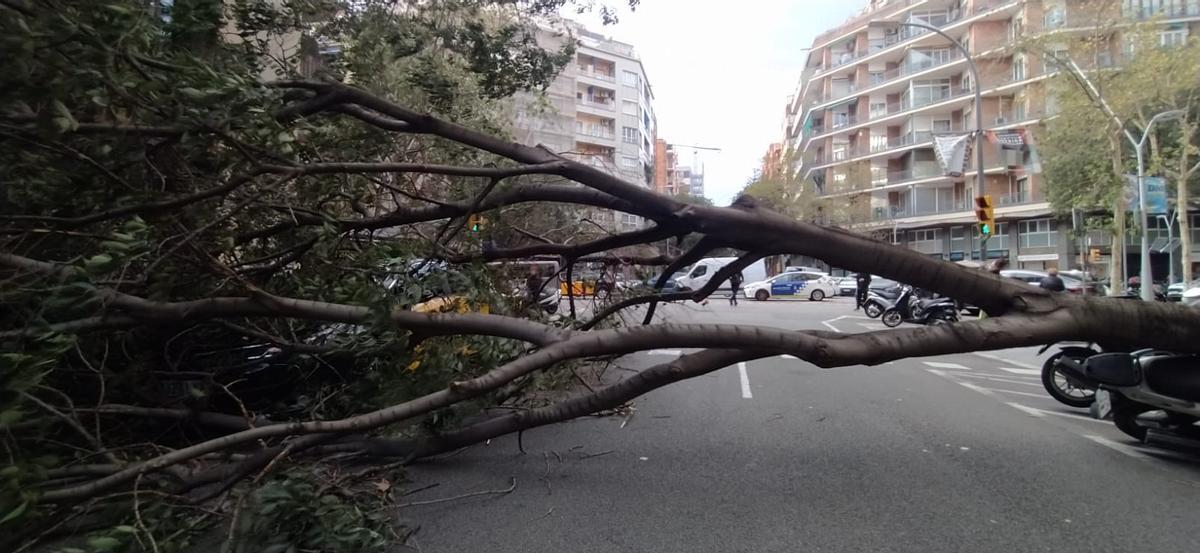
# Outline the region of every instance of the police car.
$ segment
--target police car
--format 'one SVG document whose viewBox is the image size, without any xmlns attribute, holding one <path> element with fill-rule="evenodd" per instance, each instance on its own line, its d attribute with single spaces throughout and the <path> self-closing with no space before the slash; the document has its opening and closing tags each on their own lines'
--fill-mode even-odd
<svg viewBox="0 0 1200 553">
<path fill-rule="evenodd" d="M 764 280 L 743 285 L 746 297 L 764 301 L 774 296 L 807 298 L 811 301 L 821 301 L 827 297 L 837 296 L 838 292 L 834 279 L 825 273 L 809 272 L 786 272 Z"/>
</svg>

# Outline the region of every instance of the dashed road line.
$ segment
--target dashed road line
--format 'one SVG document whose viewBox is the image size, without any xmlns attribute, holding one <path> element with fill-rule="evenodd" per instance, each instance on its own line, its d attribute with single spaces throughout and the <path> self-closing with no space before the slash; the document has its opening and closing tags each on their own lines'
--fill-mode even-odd
<svg viewBox="0 0 1200 553">
<path fill-rule="evenodd" d="M 1094 442 L 1130 457 L 1145 460 L 1152 458 L 1132 447 L 1108 439 L 1094 434 L 1083 434 L 1084 437 Z"/>
<path fill-rule="evenodd" d="M 753 397 L 749 382 L 746 364 L 745 362 L 739 362 L 738 365 L 742 397 L 745 399 L 751 399 Z"/>
<path fill-rule="evenodd" d="M 799 360 L 798 358 L 792 355 L 788 354 L 787 354 L 780 355 L 781 358 L 793 360 Z"/>
<path fill-rule="evenodd" d="M 1000 369 L 1014 374 L 1038 376 L 1042 373 L 1040 369 L 1017 368 L 1005 367 L 999 367 Z"/>
<path fill-rule="evenodd" d="M 971 370 L 970 368 L 961 364 L 944 362 L 928 361 L 923 361 L 923 363 L 931 367 L 942 369 Z"/>
<path fill-rule="evenodd" d="M 657 349 L 655 350 L 651 350 L 647 353 L 650 355 L 657 355 L 678 356 L 682 354 L 681 350 L 675 350 Z"/>
<path fill-rule="evenodd" d="M 972 378 L 1006 383 L 1036 387 L 1040 387 L 1042 385 L 1037 382 L 1030 382 L 1007 378 L 1000 378 L 976 374 L 960 373 L 955 373 L 959 376 L 967 378 Z"/>
<path fill-rule="evenodd" d="M 1040 370 L 1040 367 L 1032 364 L 1010 359 L 994 354 L 986 352 L 973 352 L 975 355 L 986 358 L 1029 369 L 1036 369 Z"/>
<path fill-rule="evenodd" d="M 964 387 L 982 394 L 990 396 L 994 396 L 995 395 L 992 390 L 967 382 L 960 381 L 951 379 L 951 380 Z"/>
<path fill-rule="evenodd" d="M 1039 393 L 1024 392 L 1015 390 L 1010 390 L 1004 389 L 994 388 L 991 390 L 998 392 L 1015 395 L 1019 395 L 1029 397 L 1034 397 L 1044 399 L 1048 398 L 1047 394 L 1043 393 L 1039 394 Z"/>
<path fill-rule="evenodd" d="M 1005 402 L 1005 404 L 1009 406 L 1032 416 L 1039 418 L 1044 418 L 1046 412 L 1040 409 L 1030 407 L 1014 402 Z"/>
</svg>

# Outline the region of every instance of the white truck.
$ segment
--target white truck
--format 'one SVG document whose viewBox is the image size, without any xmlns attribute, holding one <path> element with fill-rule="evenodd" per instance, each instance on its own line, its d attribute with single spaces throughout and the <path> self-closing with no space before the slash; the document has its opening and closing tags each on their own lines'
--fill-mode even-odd
<svg viewBox="0 0 1200 553">
<path fill-rule="evenodd" d="M 720 269 L 737 260 L 737 257 L 713 257 L 702 259 L 687 269 L 684 276 L 676 280 L 676 286 L 682 290 L 696 290 L 705 286 L 709 281 Z M 766 279 L 767 275 L 765 261 L 760 259 L 741 270 L 744 278 L 743 283 L 756 282 Z M 729 290 L 729 285 L 726 281 L 717 289 L 718 293 Z"/>
</svg>

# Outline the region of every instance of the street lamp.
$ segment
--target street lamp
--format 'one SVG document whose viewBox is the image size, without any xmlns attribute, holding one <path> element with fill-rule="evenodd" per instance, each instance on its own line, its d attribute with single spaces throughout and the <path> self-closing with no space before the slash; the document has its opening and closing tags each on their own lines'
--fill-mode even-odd
<svg viewBox="0 0 1200 553">
<path fill-rule="evenodd" d="M 975 195 L 982 195 L 986 192 L 984 170 L 982 100 L 981 85 L 977 68 L 971 57 L 970 51 L 959 41 L 935 27 L 923 23 L 899 22 L 898 25 L 919 28 L 932 32 L 949 40 L 964 56 L 971 76 L 974 95 L 974 109 L 976 132 L 975 142 L 976 162 L 976 190 Z M 981 263 L 986 262 L 987 254 L 986 243 L 988 236 L 981 236 L 980 259 Z"/>
<path fill-rule="evenodd" d="M 1139 222 L 1141 230 L 1140 254 L 1141 258 L 1140 275 L 1140 296 L 1145 301 L 1153 301 L 1154 299 L 1150 261 L 1150 245 L 1148 232 L 1147 201 L 1147 194 L 1145 181 L 1144 148 L 1153 127 L 1159 120 L 1179 119 L 1185 115 L 1185 110 L 1169 110 L 1155 115 L 1149 120 L 1143 132 L 1140 140 L 1135 141 L 1132 133 L 1126 129 L 1124 133 L 1135 149 L 1138 167 L 1137 180 L 1139 196 Z"/>
</svg>

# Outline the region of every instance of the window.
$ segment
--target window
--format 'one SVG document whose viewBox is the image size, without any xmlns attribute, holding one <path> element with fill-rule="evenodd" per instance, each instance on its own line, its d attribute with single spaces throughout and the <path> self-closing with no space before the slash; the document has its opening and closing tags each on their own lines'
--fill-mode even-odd
<svg viewBox="0 0 1200 553">
<path fill-rule="evenodd" d="M 1065 7 L 1061 5 L 1047 7 L 1044 16 L 1044 27 L 1047 29 L 1053 29 L 1061 27 L 1065 24 Z"/>
<path fill-rule="evenodd" d="M 693 277 L 698 277 L 707 274 L 707 265 L 700 265 L 693 270 L 690 276 Z"/>
<path fill-rule="evenodd" d="M 967 227 L 962 226 L 950 227 L 950 252 L 965 252 L 969 250 L 969 245 Z"/>
<path fill-rule="evenodd" d="M 909 230 L 909 248 L 922 253 L 932 254 L 942 252 L 942 246 L 939 229 Z"/>
<path fill-rule="evenodd" d="M 626 143 L 636 144 L 641 143 L 639 129 L 632 127 L 623 127 L 622 132 L 622 140 Z"/>
<path fill-rule="evenodd" d="M 943 133 L 951 131 L 951 119 L 934 119 L 932 122 L 932 131 L 935 133 Z"/>
<path fill-rule="evenodd" d="M 1180 27 L 1161 31 L 1159 35 L 1159 41 L 1161 46 L 1166 47 L 1170 47 L 1183 46 L 1187 41 L 1188 29 L 1185 25 Z"/>
<path fill-rule="evenodd" d="M 1190 214 L 1190 228 L 1191 240 L 1194 248 L 1196 244 L 1200 244 L 1200 214 Z"/>
<path fill-rule="evenodd" d="M 626 156 L 621 156 L 620 162 L 622 168 L 631 169 L 637 169 L 639 165 L 639 161 L 636 157 Z"/>
<path fill-rule="evenodd" d="M 1021 221 L 1018 223 L 1019 243 L 1021 249 L 1030 248 L 1036 248 L 1055 247 L 1057 244 L 1056 222 L 1050 219 L 1036 219 L 1034 220 Z"/>
<path fill-rule="evenodd" d="M 633 87 L 638 87 L 640 84 L 640 80 L 638 74 L 634 72 L 628 71 L 623 71 L 622 76 L 622 80 L 623 84 Z"/>
<path fill-rule="evenodd" d="M 913 80 L 902 103 L 905 104 L 904 109 L 926 105 L 949 97 L 950 93 L 950 79 L 938 79 L 936 80 Z"/>
<path fill-rule="evenodd" d="M 1161 239 L 1165 241 L 1169 238 L 1170 234 L 1165 218 L 1158 216 L 1154 216 L 1147 219 L 1147 228 L 1146 233 L 1152 243 L 1156 240 Z"/>
<path fill-rule="evenodd" d="M 1000 250 L 1005 251 L 1009 249 L 1008 238 L 1008 223 L 996 223 L 993 234 L 989 238 L 987 244 L 988 251 L 993 251 Z M 978 239 L 978 225 L 975 225 L 975 235 Z"/>
<path fill-rule="evenodd" d="M 882 83 L 885 79 L 885 73 L 882 71 L 869 71 L 869 77 L 868 81 L 872 87 L 873 86 Z"/>
<path fill-rule="evenodd" d="M 1025 60 L 1023 55 L 1017 55 L 1019 56 L 1014 56 L 1012 64 L 1012 79 L 1015 81 L 1025 80 Z"/>
<path fill-rule="evenodd" d="M 633 116 L 638 116 L 638 105 L 636 101 L 622 100 L 622 113 Z"/>
<path fill-rule="evenodd" d="M 872 102 L 869 107 L 870 117 L 874 118 L 882 116 L 886 114 L 886 102 Z"/>
</svg>

